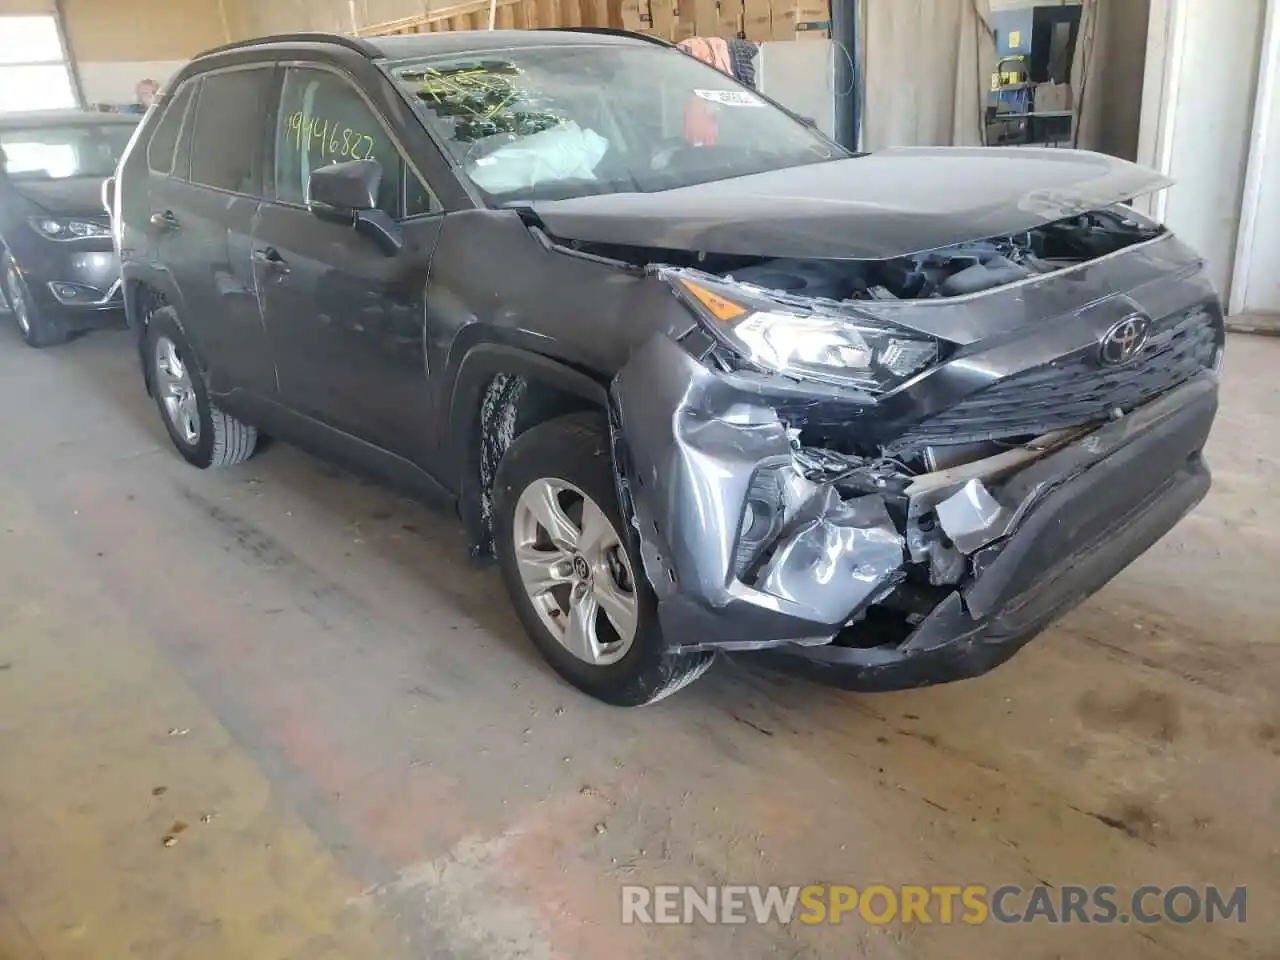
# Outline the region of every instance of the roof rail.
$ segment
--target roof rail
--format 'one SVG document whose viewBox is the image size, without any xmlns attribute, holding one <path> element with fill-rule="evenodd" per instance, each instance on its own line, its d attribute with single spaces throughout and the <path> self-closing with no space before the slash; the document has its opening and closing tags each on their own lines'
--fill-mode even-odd
<svg viewBox="0 0 1280 960">
<path fill-rule="evenodd" d="M 660 37 L 635 31 L 617 28 L 585 26 L 567 26 L 565 27 L 541 27 L 536 29 L 544 31 L 567 32 L 625 37 L 667 47 L 674 46 L 672 42 Z"/>
<path fill-rule="evenodd" d="M 296 43 L 303 42 L 326 43 L 345 47 L 370 58 L 381 57 L 381 52 L 374 45 L 365 40 L 344 35 L 320 32 L 304 32 L 264 36 L 225 44 L 206 51 L 198 55 L 197 59 L 230 51 L 277 43 Z"/>
</svg>

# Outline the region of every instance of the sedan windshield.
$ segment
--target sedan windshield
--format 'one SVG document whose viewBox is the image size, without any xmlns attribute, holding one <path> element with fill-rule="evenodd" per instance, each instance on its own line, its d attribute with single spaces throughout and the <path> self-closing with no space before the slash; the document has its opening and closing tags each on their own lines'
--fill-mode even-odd
<svg viewBox="0 0 1280 960">
<path fill-rule="evenodd" d="M 0 158 L 9 177 L 16 180 L 85 177 L 105 178 L 113 174 L 117 164 L 135 129 L 131 124 L 81 124 L 0 130 Z"/>
<path fill-rule="evenodd" d="M 848 156 L 839 146 L 725 74 L 681 52 L 656 45 L 580 45 L 493 51 L 396 63 L 390 73 L 461 170 L 493 203 L 625 192 L 652 192 Z"/>
</svg>

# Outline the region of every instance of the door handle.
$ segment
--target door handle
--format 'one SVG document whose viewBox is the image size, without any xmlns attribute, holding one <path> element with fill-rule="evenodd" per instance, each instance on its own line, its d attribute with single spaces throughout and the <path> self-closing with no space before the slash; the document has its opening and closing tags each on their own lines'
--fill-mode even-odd
<svg viewBox="0 0 1280 960">
<path fill-rule="evenodd" d="M 149 219 L 150 225 L 157 230 L 163 231 L 176 229 L 179 225 L 177 218 L 170 210 L 153 212 Z"/>
<path fill-rule="evenodd" d="M 279 273 L 286 273 L 290 270 L 287 262 L 274 247 L 254 249 L 252 256 L 253 261 Z"/>
</svg>

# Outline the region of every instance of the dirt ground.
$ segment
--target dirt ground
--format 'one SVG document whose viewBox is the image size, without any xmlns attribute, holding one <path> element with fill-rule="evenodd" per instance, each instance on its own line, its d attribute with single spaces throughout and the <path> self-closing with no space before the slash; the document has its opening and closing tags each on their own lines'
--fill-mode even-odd
<svg viewBox="0 0 1280 960">
<path fill-rule="evenodd" d="M 142 389 L 128 333 L 94 333 L 57 350 L 29 351 L 7 327 L 0 340 L 0 959 L 93 958 L 611 958 L 803 958 L 1280 957 L 1280 585 L 1280 339 L 1237 335 L 1229 345 L 1224 404 L 1210 450 L 1216 485 L 1205 505 L 1099 595 L 988 677 L 947 687 L 874 697 L 830 691 L 723 661 L 701 682 L 653 708 L 619 712 L 585 699 L 548 672 L 520 632 L 495 573 L 468 567 L 455 523 L 277 444 L 238 469 L 202 474 L 179 461 Z M 767 925 L 620 926 L 620 885 L 628 883 L 926 884 L 1247 885 L 1247 922 L 1184 925 Z"/>
</svg>

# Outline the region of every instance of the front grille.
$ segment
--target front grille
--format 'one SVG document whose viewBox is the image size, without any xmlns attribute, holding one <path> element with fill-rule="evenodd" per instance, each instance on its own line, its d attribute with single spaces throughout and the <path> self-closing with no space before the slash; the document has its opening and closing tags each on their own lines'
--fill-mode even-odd
<svg viewBox="0 0 1280 960">
<path fill-rule="evenodd" d="M 1153 330 L 1140 355 L 1123 366 L 1100 366 L 1092 356 L 1037 368 L 1002 380 L 966 398 L 957 405 L 922 421 L 892 444 L 889 453 L 901 453 L 934 444 L 952 444 L 1031 436 L 1105 420 L 1117 410 L 1128 412 L 1179 385 L 1213 364 L 1219 337 L 1213 315 L 1203 306 L 1168 318 Z"/>
</svg>

